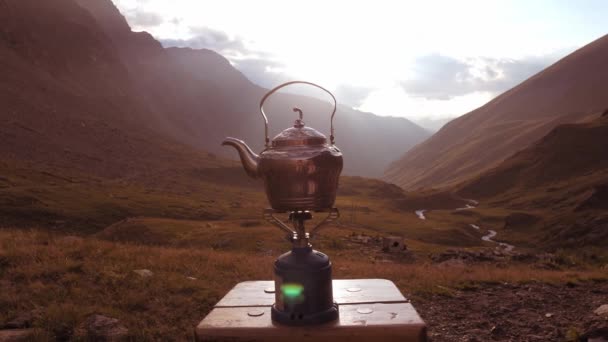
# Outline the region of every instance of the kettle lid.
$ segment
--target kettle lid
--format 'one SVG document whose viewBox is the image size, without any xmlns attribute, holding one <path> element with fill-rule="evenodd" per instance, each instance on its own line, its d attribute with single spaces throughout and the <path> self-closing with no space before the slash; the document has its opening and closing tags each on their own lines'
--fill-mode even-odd
<svg viewBox="0 0 608 342">
<path fill-rule="evenodd" d="M 272 147 L 295 146 L 324 145 L 327 141 L 327 137 L 315 129 L 310 127 L 306 127 L 304 122 L 301 118 L 301 110 L 294 108 L 294 111 L 300 111 L 300 119 L 296 120 L 293 127 L 286 129 L 273 138 L 272 143 Z"/>
</svg>

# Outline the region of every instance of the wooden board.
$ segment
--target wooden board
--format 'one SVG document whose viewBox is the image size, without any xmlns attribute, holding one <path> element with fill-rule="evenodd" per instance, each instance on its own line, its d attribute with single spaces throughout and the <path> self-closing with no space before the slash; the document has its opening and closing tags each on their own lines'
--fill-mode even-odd
<svg viewBox="0 0 608 342">
<path fill-rule="evenodd" d="M 406 298 L 400 292 L 393 282 L 383 279 L 339 279 L 332 282 L 334 301 L 339 304 L 362 303 L 386 303 L 407 302 Z M 275 294 L 265 292 L 266 289 L 274 289 L 274 281 L 246 281 L 238 284 L 221 299 L 214 307 L 260 306 L 271 306 L 275 300 Z"/>
<path fill-rule="evenodd" d="M 330 341 L 369 342 L 369 338 L 375 338 L 379 341 L 426 341 L 426 326 L 414 308 L 405 298 L 391 281 L 380 279 L 353 279 L 349 280 L 333 280 L 334 299 L 339 305 L 340 317 L 337 321 L 321 325 L 302 327 L 290 327 L 273 323 L 271 319 L 270 309 L 274 301 L 274 294 L 263 291 L 274 287 L 274 281 L 249 281 L 238 284 L 219 302 L 212 311 L 196 328 L 196 335 L 199 341 L 287 341 L 293 342 L 304 341 Z"/>
<path fill-rule="evenodd" d="M 338 321 L 316 326 L 304 327 L 289 327 L 272 323 L 270 315 L 270 307 L 256 307 L 216 308 L 200 323 L 196 330 L 200 341 L 238 341 L 242 340 L 251 341 L 339 341 L 346 340 L 350 342 L 361 341 L 369 342 L 369 338 L 378 338 L 378 341 L 425 341 L 426 335 L 426 329 L 424 323 L 410 303 L 394 303 L 390 304 L 348 304 L 339 306 L 340 316 Z M 263 315 L 254 317 L 248 314 L 253 310 L 257 316 L 258 311 L 263 311 Z"/>
</svg>

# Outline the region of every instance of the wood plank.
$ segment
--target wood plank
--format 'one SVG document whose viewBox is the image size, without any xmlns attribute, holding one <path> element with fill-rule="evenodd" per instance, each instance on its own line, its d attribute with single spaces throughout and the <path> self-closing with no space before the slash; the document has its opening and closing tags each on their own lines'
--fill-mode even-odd
<svg viewBox="0 0 608 342">
<path fill-rule="evenodd" d="M 338 321 L 321 325 L 302 327 L 290 327 L 276 324 L 271 321 L 270 307 L 229 307 L 215 308 L 199 325 L 196 329 L 197 338 L 202 341 L 283 341 L 287 340 L 291 342 L 306 341 L 325 341 L 348 340 L 352 342 L 364 341 L 369 342 L 369 338 L 377 338 L 382 341 L 426 341 L 426 329 L 425 324 L 410 303 L 391 303 L 389 304 L 348 304 L 339 306 L 340 316 Z M 253 317 L 248 314 L 253 313 L 260 316 Z"/>
<path fill-rule="evenodd" d="M 216 308 L 223 307 L 235 307 L 242 306 L 246 307 L 257 306 L 272 306 L 275 301 L 275 293 L 266 293 L 264 289 L 274 289 L 274 281 L 246 281 L 238 284 L 225 295 L 215 306 Z"/>
<path fill-rule="evenodd" d="M 332 287 L 333 285 L 334 300 L 339 304 L 366 303 L 394 303 L 407 302 L 407 300 L 402 294 L 392 281 L 384 279 L 340 279 L 338 280 L 333 280 Z"/>
<path fill-rule="evenodd" d="M 393 282 L 383 279 L 335 279 L 333 283 L 334 300 L 339 304 L 364 303 L 393 303 L 406 302 L 407 300 L 396 287 Z M 223 307 L 232 307 L 271 306 L 275 300 L 274 293 L 268 293 L 264 291 L 267 289 L 274 289 L 274 281 L 247 281 L 238 284 L 231 290 L 215 306 L 216 308 Z"/>
</svg>

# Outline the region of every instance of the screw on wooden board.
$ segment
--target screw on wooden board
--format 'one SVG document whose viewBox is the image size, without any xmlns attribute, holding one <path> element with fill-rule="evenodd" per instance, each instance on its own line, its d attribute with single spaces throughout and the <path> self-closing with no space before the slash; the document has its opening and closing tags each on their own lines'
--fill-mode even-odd
<svg viewBox="0 0 608 342">
<path fill-rule="evenodd" d="M 350 287 L 352 288 L 347 288 L 347 291 L 350 292 L 360 292 L 361 290 L 361 288 L 357 287 Z"/>
<path fill-rule="evenodd" d="M 363 314 L 371 314 L 373 311 L 373 309 L 369 308 L 358 308 L 357 311 L 358 313 Z"/>
<path fill-rule="evenodd" d="M 253 310 L 248 311 L 248 315 L 252 317 L 258 317 L 263 315 L 264 313 L 264 311 L 263 310 L 255 309 Z"/>
<path fill-rule="evenodd" d="M 263 290 L 265 291 L 263 292 L 268 293 L 275 293 L 275 288 L 273 287 L 269 287 Z"/>
</svg>

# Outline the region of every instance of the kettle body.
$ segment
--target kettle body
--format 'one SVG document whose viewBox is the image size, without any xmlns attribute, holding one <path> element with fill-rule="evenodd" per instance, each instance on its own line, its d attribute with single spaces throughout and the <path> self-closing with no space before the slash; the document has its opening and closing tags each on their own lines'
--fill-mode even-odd
<svg viewBox="0 0 608 342">
<path fill-rule="evenodd" d="M 343 166 L 342 154 L 336 146 L 330 145 L 322 145 L 312 149 L 307 147 L 294 147 L 282 149 L 267 149 L 261 153 L 259 164 L 260 176 L 263 180 L 267 197 L 272 208 L 278 211 L 297 211 L 302 210 L 321 211 L 332 208 L 335 201 L 340 174 Z"/>
<path fill-rule="evenodd" d="M 250 148 L 241 140 L 233 138 L 226 138 L 222 144 L 235 147 L 239 153 L 241 161 L 248 175 L 254 178 L 261 178 L 264 183 L 265 190 L 269 203 L 274 210 L 282 212 L 295 211 L 325 211 L 331 209 L 335 202 L 340 174 L 343 168 L 343 160 L 341 150 L 334 144 L 333 125 L 333 119 L 337 106 L 335 99 L 332 93 L 314 83 L 299 81 L 293 81 L 281 85 L 268 92 L 263 98 L 260 104 L 260 110 L 265 120 L 266 148 L 258 155 L 252 152 Z M 329 93 L 334 100 L 334 108 L 331 118 L 331 134 L 329 143 L 325 136 L 316 130 L 304 125 L 302 109 L 294 108 L 294 112 L 299 112 L 299 118 L 295 121 L 294 126 L 283 131 L 271 141 L 268 136 L 268 121 L 263 109 L 264 101 L 278 89 L 294 83 L 300 83 L 313 85 L 322 89 Z"/>
</svg>

